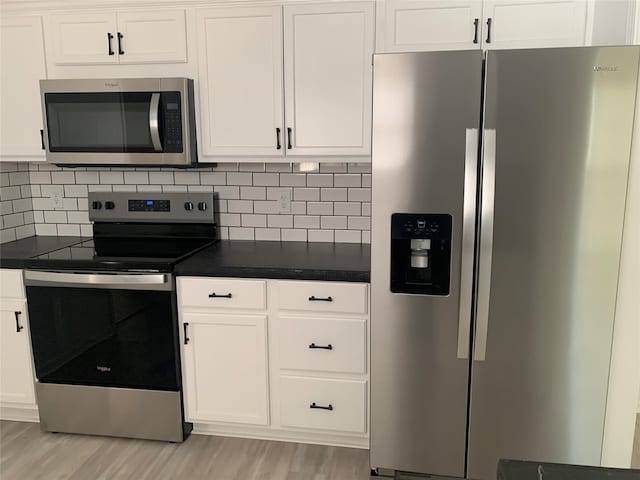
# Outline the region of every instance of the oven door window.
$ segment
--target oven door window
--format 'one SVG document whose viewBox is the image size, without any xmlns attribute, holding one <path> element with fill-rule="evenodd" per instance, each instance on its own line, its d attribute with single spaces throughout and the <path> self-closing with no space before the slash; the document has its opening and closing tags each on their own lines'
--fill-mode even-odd
<svg viewBox="0 0 640 480">
<path fill-rule="evenodd" d="M 178 377 L 176 357 L 177 341 L 171 292 L 139 291 L 130 290 L 29 286 L 27 291 L 31 336 L 37 377 L 40 382 L 100 386 L 138 388 L 162 390 L 178 390 Z"/>
</svg>

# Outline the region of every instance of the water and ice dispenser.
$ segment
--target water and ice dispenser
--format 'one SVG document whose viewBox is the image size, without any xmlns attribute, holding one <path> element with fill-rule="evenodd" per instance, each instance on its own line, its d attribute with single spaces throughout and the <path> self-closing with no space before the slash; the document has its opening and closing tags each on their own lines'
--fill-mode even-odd
<svg viewBox="0 0 640 480">
<path fill-rule="evenodd" d="M 398 213 L 391 216 L 391 292 L 402 293 L 433 295 L 449 295 L 451 264 L 451 250 L 452 216 L 447 214 L 402 214 Z"/>
</svg>

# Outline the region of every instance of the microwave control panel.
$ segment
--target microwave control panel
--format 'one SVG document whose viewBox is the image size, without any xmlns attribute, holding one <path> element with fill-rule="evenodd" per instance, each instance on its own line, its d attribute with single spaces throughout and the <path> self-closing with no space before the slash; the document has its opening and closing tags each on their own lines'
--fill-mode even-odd
<svg viewBox="0 0 640 480">
<path fill-rule="evenodd" d="M 162 92 L 160 98 L 162 114 L 162 123 L 163 151 L 166 153 L 183 153 L 182 111 L 180 93 L 176 91 L 174 92 Z"/>
</svg>

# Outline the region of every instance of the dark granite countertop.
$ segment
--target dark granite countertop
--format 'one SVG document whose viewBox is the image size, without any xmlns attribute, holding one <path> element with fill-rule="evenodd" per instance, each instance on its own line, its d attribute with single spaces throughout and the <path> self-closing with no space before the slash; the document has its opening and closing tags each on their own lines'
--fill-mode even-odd
<svg viewBox="0 0 640 480">
<path fill-rule="evenodd" d="M 197 253 L 177 264 L 175 268 L 176 275 L 260 278 L 357 282 L 370 282 L 370 246 L 357 244 L 223 240 Z M 81 237 L 34 236 L 0 245 L 0 268 L 52 268 L 51 261 L 34 257 L 77 244 L 88 239 Z"/>
<path fill-rule="evenodd" d="M 84 237 L 54 236 L 34 236 L 2 244 L 0 244 L 0 268 L 14 268 L 18 269 L 32 266 L 32 262 L 37 262 L 33 257 L 71 246 L 88 239 Z"/>
<path fill-rule="evenodd" d="M 370 246 L 357 244 L 258 241 L 223 240 L 201 251 L 178 264 L 175 270 L 177 275 L 288 279 L 357 282 L 370 282 Z"/>
</svg>

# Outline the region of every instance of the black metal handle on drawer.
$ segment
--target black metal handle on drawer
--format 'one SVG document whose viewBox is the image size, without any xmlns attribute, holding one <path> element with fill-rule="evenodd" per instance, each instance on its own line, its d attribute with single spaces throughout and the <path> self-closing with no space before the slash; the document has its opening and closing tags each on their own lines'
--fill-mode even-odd
<svg viewBox="0 0 640 480">
<path fill-rule="evenodd" d="M 333 348 L 332 344 L 329 344 L 325 346 L 321 345 L 316 345 L 315 343 L 311 343 L 308 347 L 310 349 L 318 349 L 333 350 Z"/>
<path fill-rule="evenodd" d="M 123 55 L 125 53 L 123 49 L 122 48 L 122 44 L 123 34 L 119 32 L 117 32 L 118 40 L 118 51 L 119 55 Z"/>
<path fill-rule="evenodd" d="M 108 32 L 107 34 L 108 42 L 108 55 L 113 56 L 115 53 L 112 48 L 112 42 L 113 36 L 112 34 Z"/>
<path fill-rule="evenodd" d="M 478 43 L 478 35 L 479 19 L 477 18 L 475 18 L 473 24 L 474 22 L 474 32 L 473 43 L 476 44 Z"/>
<path fill-rule="evenodd" d="M 225 294 L 219 295 L 221 294 L 216 294 L 215 292 L 211 292 L 213 293 L 209 294 L 209 298 L 226 298 L 230 299 L 232 298 L 232 294 L 231 293 Z"/>
<path fill-rule="evenodd" d="M 187 330 L 189 323 L 183 323 L 184 335 L 184 344 L 186 345 L 188 344 L 190 340 L 187 334 Z"/>
<path fill-rule="evenodd" d="M 314 409 L 320 409 L 324 410 L 333 411 L 334 409 L 333 405 L 331 404 L 330 404 L 327 406 L 318 405 L 314 402 L 310 404 L 309 408 Z"/>
<path fill-rule="evenodd" d="M 492 19 L 490 18 L 488 18 L 486 23 L 487 25 L 487 32 L 486 43 L 491 43 L 491 33 Z"/>
<path fill-rule="evenodd" d="M 334 299 L 330 296 L 326 297 L 319 297 L 311 296 L 307 299 L 310 301 L 321 301 L 332 302 L 333 300 Z"/>
<path fill-rule="evenodd" d="M 16 327 L 16 332 L 19 333 L 24 328 L 21 324 L 20 326 L 20 322 L 19 318 L 21 314 L 21 311 L 15 311 L 14 313 L 15 317 Z"/>
</svg>

